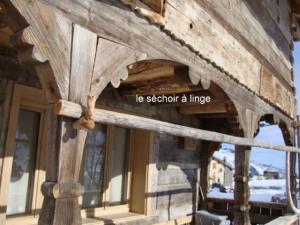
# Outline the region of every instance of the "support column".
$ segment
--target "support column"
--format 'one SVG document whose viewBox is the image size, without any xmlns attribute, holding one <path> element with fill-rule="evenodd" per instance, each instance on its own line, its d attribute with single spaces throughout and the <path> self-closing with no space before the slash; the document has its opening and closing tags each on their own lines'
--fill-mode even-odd
<svg viewBox="0 0 300 225">
<path fill-rule="evenodd" d="M 199 199 L 199 203 L 198 208 L 202 210 L 207 210 L 208 208 L 207 196 L 209 187 L 209 165 L 214 151 L 218 149 L 220 145 L 221 144 L 216 142 L 202 141 L 200 155 L 200 184 Z"/>
<path fill-rule="evenodd" d="M 234 219 L 234 225 L 250 225 L 251 223 L 250 221 L 249 208 L 250 210 L 249 201 L 250 194 L 248 182 L 249 178 L 249 165 L 251 148 L 250 147 L 240 146 L 236 146 L 235 149 L 235 175 L 234 177 L 235 181 L 234 198 L 235 202 Z"/>
<path fill-rule="evenodd" d="M 296 196 L 297 182 L 296 165 L 297 154 L 293 152 L 294 153 L 290 153 L 290 175 L 291 189 L 291 193 L 293 201 L 297 207 L 297 200 Z M 292 213 L 294 212 L 292 211 L 289 206 L 288 211 L 290 211 Z"/>
<path fill-rule="evenodd" d="M 87 132 L 81 130 L 77 130 L 73 128 L 74 119 L 54 115 L 53 105 L 50 105 L 48 111 L 49 116 L 48 127 L 48 136 L 46 168 L 46 180 L 42 187 L 44 198 L 42 209 L 39 218 L 39 225 L 81 225 L 80 207 L 78 202 L 78 198 L 82 193 L 82 187 L 79 183 L 79 177 L 83 150 Z"/>
<path fill-rule="evenodd" d="M 203 210 L 207 210 L 208 206 L 207 200 L 207 196 L 209 183 L 208 171 L 209 163 L 209 158 L 207 149 L 201 149 L 200 158 L 200 182 L 199 201 L 199 209 Z"/>
</svg>

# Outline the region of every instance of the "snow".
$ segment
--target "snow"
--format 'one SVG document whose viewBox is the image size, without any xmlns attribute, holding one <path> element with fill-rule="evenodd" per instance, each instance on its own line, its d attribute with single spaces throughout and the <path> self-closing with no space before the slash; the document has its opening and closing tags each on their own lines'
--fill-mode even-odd
<svg viewBox="0 0 300 225">
<path fill-rule="evenodd" d="M 285 186 L 285 180 L 281 179 L 277 179 L 279 180 L 253 180 L 249 182 L 250 192 L 250 201 L 261 202 L 272 202 L 273 198 L 274 197 L 281 198 L 281 197 L 286 195 Z M 214 188 L 208 193 L 208 197 L 213 198 L 229 199 L 233 199 L 233 192 L 223 193 L 220 192 L 218 188 Z"/>
<path fill-rule="evenodd" d="M 285 195 L 285 191 L 269 190 L 251 190 L 250 199 L 250 201 L 261 202 L 272 202 L 272 197 L 277 195 L 280 196 L 281 196 Z M 219 190 L 217 189 L 213 189 L 212 191 L 208 193 L 208 197 L 210 198 L 229 199 L 234 199 L 233 194 L 233 192 L 223 193 L 219 192 Z"/>
<path fill-rule="evenodd" d="M 285 170 L 278 168 L 271 165 L 267 165 L 259 163 L 255 161 L 250 161 L 250 168 L 249 172 L 252 179 L 249 183 L 250 191 L 250 201 L 261 202 L 270 202 L 275 201 L 282 202 L 286 201 L 286 183 L 285 179 L 262 179 L 265 171 L 274 171 L 279 172 L 279 177 L 284 177 Z M 234 149 L 224 147 L 214 153 L 213 157 L 221 161 L 226 160 L 226 164 L 234 169 Z M 209 194 L 208 192 L 208 197 L 214 198 L 229 199 L 233 199 L 233 190 L 227 193 L 221 193 L 218 188 L 213 188 Z"/>
<path fill-rule="evenodd" d="M 268 180 L 251 180 L 249 183 L 250 190 L 251 189 L 266 189 L 285 190 L 286 184 L 286 183 L 285 179 L 272 179 Z"/>
<path fill-rule="evenodd" d="M 220 161 L 226 160 L 226 164 L 227 164 L 232 168 L 234 168 L 234 151 L 230 149 L 223 148 L 218 151 L 215 151 L 213 155 L 213 157 L 219 160 Z"/>
</svg>

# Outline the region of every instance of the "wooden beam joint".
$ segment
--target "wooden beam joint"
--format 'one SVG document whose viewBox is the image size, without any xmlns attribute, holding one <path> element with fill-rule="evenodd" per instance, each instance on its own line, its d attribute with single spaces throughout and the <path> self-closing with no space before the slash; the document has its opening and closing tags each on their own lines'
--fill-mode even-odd
<svg viewBox="0 0 300 225">
<path fill-rule="evenodd" d="M 76 198 L 82 195 L 83 193 L 83 187 L 81 184 L 77 183 L 64 183 L 48 182 L 44 182 L 42 185 L 42 193 L 45 197 L 57 199 Z"/>
<path fill-rule="evenodd" d="M 233 207 L 234 210 L 237 211 L 241 212 L 245 212 L 245 213 L 249 211 L 251 207 L 250 205 L 243 205 L 235 204 Z"/>
<path fill-rule="evenodd" d="M 73 127 L 74 129 L 89 130 L 93 130 L 95 126 L 94 115 L 94 111 L 96 99 L 94 96 L 88 96 L 87 99 L 87 108 L 82 117 L 78 120 L 74 122 Z"/>
<path fill-rule="evenodd" d="M 248 176 L 234 175 L 234 180 L 235 182 L 246 183 L 249 181 L 249 177 Z"/>
</svg>

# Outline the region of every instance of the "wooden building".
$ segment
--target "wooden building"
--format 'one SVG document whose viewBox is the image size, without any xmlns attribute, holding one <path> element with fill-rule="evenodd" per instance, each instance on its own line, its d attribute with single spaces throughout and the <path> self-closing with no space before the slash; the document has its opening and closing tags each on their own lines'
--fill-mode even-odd
<svg viewBox="0 0 300 225">
<path fill-rule="evenodd" d="M 236 143 L 234 219 L 236 225 L 250 225 L 248 175 L 250 149 L 252 145 L 281 150 L 299 152 L 298 148 L 258 142 L 253 139 L 259 128 L 259 120 L 280 125 L 287 145 L 293 145 L 296 108 L 292 51 L 294 42 L 300 38 L 299 31 L 300 5 L 299 0 L 139 0 L 0 0 L 0 9 L 0 224 L 78 225 L 83 224 L 192 224 L 194 212 L 199 209 L 207 209 L 208 164 L 213 152 L 221 142 Z M 159 102 L 158 96 L 175 97 L 192 96 L 207 100 L 206 105 L 199 102 Z"/>
<path fill-rule="evenodd" d="M 226 160 L 226 157 L 225 159 L 221 159 L 217 157 L 212 156 L 212 158 L 208 168 L 208 170 L 209 182 L 211 188 L 213 184 L 218 183 L 216 184 L 221 184 L 225 187 L 228 188 L 232 188 L 233 185 L 234 169 Z"/>
</svg>

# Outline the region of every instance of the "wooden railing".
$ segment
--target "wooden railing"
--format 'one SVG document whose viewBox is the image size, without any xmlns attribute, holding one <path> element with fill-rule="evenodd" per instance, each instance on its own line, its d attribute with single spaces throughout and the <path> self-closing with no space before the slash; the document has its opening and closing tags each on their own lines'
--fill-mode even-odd
<svg viewBox="0 0 300 225">
<path fill-rule="evenodd" d="M 297 215 L 291 215 L 289 216 L 283 216 L 276 219 L 266 224 L 267 225 L 298 225 L 299 223 L 299 219 Z"/>
<path fill-rule="evenodd" d="M 254 202 L 253 201 L 248 203 L 250 203 L 250 214 L 251 222 L 254 224 L 265 224 L 278 218 L 284 216 L 287 212 L 287 204 L 278 203 Z M 234 200 L 227 199 L 209 198 L 208 199 L 208 210 L 209 212 L 221 215 L 227 215 L 229 220 L 233 221 L 234 205 Z"/>
<path fill-rule="evenodd" d="M 190 216 L 186 216 L 182 217 L 172 220 L 170 220 L 168 221 L 155 224 L 152 225 L 192 225 L 193 223 L 193 217 L 191 214 Z"/>
</svg>

